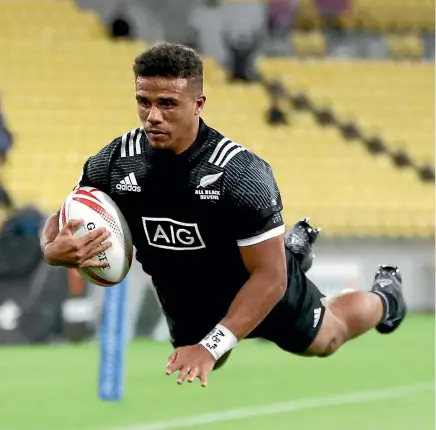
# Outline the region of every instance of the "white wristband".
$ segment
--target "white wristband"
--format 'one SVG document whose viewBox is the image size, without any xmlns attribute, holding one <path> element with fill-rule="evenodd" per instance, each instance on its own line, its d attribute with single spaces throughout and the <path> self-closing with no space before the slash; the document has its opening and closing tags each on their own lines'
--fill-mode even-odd
<svg viewBox="0 0 436 430">
<path fill-rule="evenodd" d="M 233 348 L 238 342 L 238 340 L 232 332 L 222 325 L 218 324 L 210 333 L 201 340 L 199 344 L 200 344 L 210 352 L 213 357 L 217 360 L 223 356 L 227 352 Z"/>
</svg>

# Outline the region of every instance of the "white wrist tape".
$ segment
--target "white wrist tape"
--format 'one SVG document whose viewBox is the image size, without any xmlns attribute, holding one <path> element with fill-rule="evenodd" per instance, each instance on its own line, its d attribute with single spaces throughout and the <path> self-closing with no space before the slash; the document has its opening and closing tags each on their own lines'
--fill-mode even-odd
<svg viewBox="0 0 436 430">
<path fill-rule="evenodd" d="M 222 325 L 218 324 L 210 333 L 201 340 L 199 344 L 200 344 L 210 352 L 213 357 L 217 360 L 223 356 L 227 352 L 233 348 L 239 342 L 235 336 L 232 332 Z"/>
</svg>

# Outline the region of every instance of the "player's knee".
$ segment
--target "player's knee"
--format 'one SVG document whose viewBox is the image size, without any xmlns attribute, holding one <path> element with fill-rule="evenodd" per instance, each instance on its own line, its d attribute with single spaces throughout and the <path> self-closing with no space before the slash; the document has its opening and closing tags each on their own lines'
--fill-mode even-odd
<svg viewBox="0 0 436 430">
<path fill-rule="evenodd" d="M 328 357 L 330 356 L 340 349 L 341 346 L 346 342 L 347 338 L 347 327 L 342 321 L 338 320 L 334 327 L 334 331 L 333 329 L 331 335 L 329 338 L 320 354 L 317 355 L 320 357 Z"/>
<path fill-rule="evenodd" d="M 221 358 L 219 358 L 215 364 L 213 371 L 220 369 L 225 364 L 229 357 L 231 353 L 231 351 L 226 352 Z"/>
<path fill-rule="evenodd" d="M 333 337 L 330 341 L 326 346 L 323 352 L 321 352 L 318 356 L 322 358 L 328 357 L 335 353 L 338 349 L 342 346 L 343 342 L 339 337 Z"/>
</svg>

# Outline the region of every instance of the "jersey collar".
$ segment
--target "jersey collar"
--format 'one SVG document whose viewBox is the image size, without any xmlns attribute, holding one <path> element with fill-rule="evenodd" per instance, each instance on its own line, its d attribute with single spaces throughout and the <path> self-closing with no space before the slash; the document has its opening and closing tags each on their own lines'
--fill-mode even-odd
<svg viewBox="0 0 436 430">
<path fill-rule="evenodd" d="M 201 117 L 199 120 L 199 130 L 196 138 L 192 145 L 184 151 L 176 156 L 176 160 L 189 160 L 193 158 L 199 151 L 205 142 L 207 138 L 209 131 L 209 127 L 205 123 Z"/>
</svg>

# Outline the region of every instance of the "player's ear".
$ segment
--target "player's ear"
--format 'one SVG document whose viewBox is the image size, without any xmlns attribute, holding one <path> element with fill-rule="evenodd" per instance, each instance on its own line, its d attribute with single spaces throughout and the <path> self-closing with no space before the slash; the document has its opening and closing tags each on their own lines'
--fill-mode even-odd
<svg viewBox="0 0 436 430">
<path fill-rule="evenodd" d="M 202 94 L 203 95 L 198 96 L 196 100 L 196 114 L 197 116 L 201 114 L 204 108 L 204 106 L 206 101 L 206 97 Z"/>
</svg>

